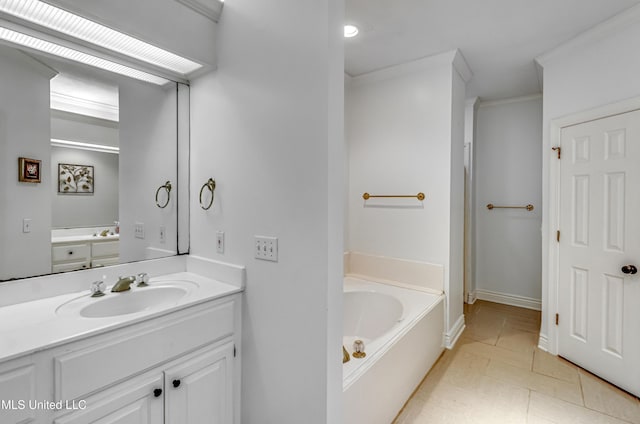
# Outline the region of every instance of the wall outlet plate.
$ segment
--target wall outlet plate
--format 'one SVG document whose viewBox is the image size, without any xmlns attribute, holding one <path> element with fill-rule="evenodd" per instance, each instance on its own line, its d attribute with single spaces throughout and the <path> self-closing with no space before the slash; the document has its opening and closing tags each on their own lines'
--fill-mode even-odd
<svg viewBox="0 0 640 424">
<path fill-rule="evenodd" d="M 258 259 L 276 262 L 278 261 L 278 239 L 275 237 L 255 236 L 254 247 L 255 254 L 255 258 Z"/>
</svg>

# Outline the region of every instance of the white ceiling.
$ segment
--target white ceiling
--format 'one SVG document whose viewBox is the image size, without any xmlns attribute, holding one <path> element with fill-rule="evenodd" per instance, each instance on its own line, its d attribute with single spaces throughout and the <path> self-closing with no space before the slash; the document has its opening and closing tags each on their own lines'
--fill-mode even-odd
<svg viewBox="0 0 640 424">
<path fill-rule="evenodd" d="M 361 31 L 357 37 L 345 40 L 345 71 L 353 77 L 376 70 L 459 48 L 473 72 L 473 76 L 467 87 L 467 97 L 479 96 L 484 100 L 494 100 L 540 93 L 534 58 L 548 51 L 599 23 L 637 4 L 640 0 L 386 0 L 346 0 L 345 22 L 357 25 Z"/>
</svg>

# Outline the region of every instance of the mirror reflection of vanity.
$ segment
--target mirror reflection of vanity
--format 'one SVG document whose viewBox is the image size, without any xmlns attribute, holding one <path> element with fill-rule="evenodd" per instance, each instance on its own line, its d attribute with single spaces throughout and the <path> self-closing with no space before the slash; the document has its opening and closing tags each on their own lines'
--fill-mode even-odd
<svg viewBox="0 0 640 424">
<path fill-rule="evenodd" d="M 3 180 L 0 186 L 0 281 L 46 274 L 106 266 L 178 254 L 178 214 L 177 199 L 179 117 L 188 107 L 184 93 L 186 85 L 166 80 L 161 84 L 145 82 L 30 51 L 24 52 L 6 45 L 0 45 L 0 158 Z M 39 182 L 19 182 L 19 157 L 40 161 Z M 164 186 L 171 181 L 171 190 Z"/>
</svg>

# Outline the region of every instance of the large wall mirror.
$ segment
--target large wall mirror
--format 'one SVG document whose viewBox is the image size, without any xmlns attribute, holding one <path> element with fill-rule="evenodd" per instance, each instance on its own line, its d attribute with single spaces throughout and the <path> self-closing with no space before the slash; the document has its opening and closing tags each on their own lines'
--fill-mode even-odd
<svg viewBox="0 0 640 424">
<path fill-rule="evenodd" d="M 0 281 L 93 268 L 178 254 L 178 158 L 180 126 L 188 105 L 187 96 L 181 94 L 189 87 L 170 81 L 160 84 L 144 82 L 53 57 L 22 51 L 6 45 L 0 45 L 0 197 Z"/>
</svg>

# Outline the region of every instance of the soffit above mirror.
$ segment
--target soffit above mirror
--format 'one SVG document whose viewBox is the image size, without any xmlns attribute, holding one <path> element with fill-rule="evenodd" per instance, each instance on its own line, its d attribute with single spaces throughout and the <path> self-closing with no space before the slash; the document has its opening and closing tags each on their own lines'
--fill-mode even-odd
<svg viewBox="0 0 640 424">
<path fill-rule="evenodd" d="M 59 74 L 51 80 L 51 109 L 117 122 L 119 118 L 119 102 L 118 87 L 115 83 L 97 78 L 95 73 L 83 72 L 81 68 L 71 69 L 62 69 L 56 65 Z"/>
<path fill-rule="evenodd" d="M 213 69 L 216 64 L 216 23 L 200 12 L 176 0 L 137 0 L 133 3 L 129 0 L 111 0 L 107 2 L 100 0 L 45 0 L 45 2 L 143 41 L 203 65 L 203 69 L 194 72 L 194 74 Z M 193 75 L 187 72 L 186 76 Z M 197 1 L 202 4 L 202 0 Z"/>
</svg>

